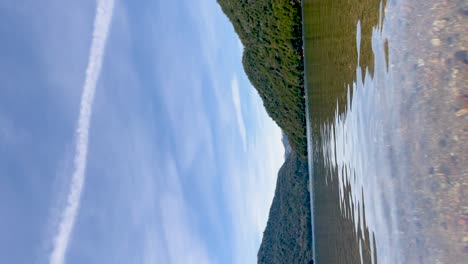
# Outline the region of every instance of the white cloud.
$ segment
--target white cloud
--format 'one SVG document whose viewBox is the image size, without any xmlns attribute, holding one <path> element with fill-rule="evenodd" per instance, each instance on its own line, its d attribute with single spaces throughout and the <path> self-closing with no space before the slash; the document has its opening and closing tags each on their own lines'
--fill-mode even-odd
<svg viewBox="0 0 468 264">
<path fill-rule="evenodd" d="M 74 161 L 74 169 L 69 193 L 67 199 L 67 204 L 60 217 L 60 224 L 53 240 L 53 249 L 50 256 L 50 264 L 60 264 L 64 262 L 66 252 L 76 217 L 78 212 L 82 190 L 84 185 L 88 146 L 88 136 L 93 103 L 96 86 L 100 73 L 108 33 L 112 17 L 114 0 L 98 0 L 90 53 L 82 95 L 78 123 L 78 127 L 76 131 L 76 147 Z"/>
<path fill-rule="evenodd" d="M 231 82 L 232 96 L 233 103 L 235 108 L 237 123 L 239 131 L 239 133 L 242 139 L 244 152 L 247 151 L 247 144 L 246 131 L 243 114 L 242 113 L 240 98 L 239 91 L 239 86 L 238 82 L 237 77 L 238 76 L 234 75 Z"/>
<path fill-rule="evenodd" d="M 162 215 L 161 220 L 165 243 L 168 249 L 169 263 L 182 263 L 195 264 L 202 263 L 207 264 L 211 263 L 203 243 L 201 243 L 190 227 L 188 220 L 189 219 L 178 173 L 174 161 L 170 160 L 166 163 L 168 166 L 166 174 L 167 183 L 166 190 L 160 198 L 160 203 Z"/>
<path fill-rule="evenodd" d="M 240 56 L 241 57 L 242 57 L 244 49 L 244 45 L 242 43 L 240 39 L 238 39 L 238 45 Z"/>
</svg>

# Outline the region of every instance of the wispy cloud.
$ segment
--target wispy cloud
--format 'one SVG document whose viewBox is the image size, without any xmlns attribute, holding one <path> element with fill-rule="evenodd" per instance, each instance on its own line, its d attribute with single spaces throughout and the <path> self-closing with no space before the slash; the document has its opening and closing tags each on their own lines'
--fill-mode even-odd
<svg viewBox="0 0 468 264">
<path fill-rule="evenodd" d="M 58 229 L 53 240 L 53 247 L 50 259 L 50 264 L 60 264 L 64 262 L 65 255 L 78 211 L 80 202 L 81 194 L 84 186 L 88 147 L 88 136 L 93 103 L 96 86 L 100 73 L 109 29 L 112 18 L 114 0 L 98 0 L 89 59 L 86 71 L 86 76 L 81 99 L 80 110 L 76 135 L 76 141 L 74 163 L 74 169 L 71 181 L 71 184 L 67 199 L 67 203 L 60 217 L 60 221 Z"/>
<path fill-rule="evenodd" d="M 234 75 L 231 81 L 232 96 L 233 102 L 235 109 L 237 122 L 240 135 L 242 139 L 244 152 L 247 151 L 247 146 L 246 131 L 243 114 L 242 113 L 240 98 L 239 91 L 239 86 L 238 82 L 237 77 L 238 76 Z"/>
<path fill-rule="evenodd" d="M 238 45 L 240 57 L 242 57 L 244 49 L 244 45 L 242 43 L 240 39 L 238 39 Z"/>
<path fill-rule="evenodd" d="M 249 96 L 245 98 L 245 103 L 253 107 L 250 117 L 254 120 L 252 130 L 249 130 L 248 147 L 245 161 L 229 155 L 236 155 L 228 153 L 226 159 L 229 163 L 229 175 L 226 179 L 224 189 L 231 213 L 233 217 L 233 223 L 235 246 L 234 252 L 235 258 L 234 263 L 248 263 L 254 261 L 257 253 L 268 218 L 269 211 L 274 194 L 278 170 L 284 161 L 283 155 L 284 149 L 281 143 L 281 131 L 266 113 L 264 109 L 260 98 L 253 88 L 244 77 L 239 84 L 247 89 Z"/>
<path fill-rule="evenodd" d="M 160 198 L 161 211 L 163 212 L 161 221 L 164 232 L 164 241 L 167 246 L 169 259 L 169 263 L 211 263 L 209 256 L 203 244 L 191 228 L 191 225 L 187 222 L 188 217 L 186 205 L 177 169 L 173 160 L 168 160 L 167 183 L 166 190 Z"/>
</svg>

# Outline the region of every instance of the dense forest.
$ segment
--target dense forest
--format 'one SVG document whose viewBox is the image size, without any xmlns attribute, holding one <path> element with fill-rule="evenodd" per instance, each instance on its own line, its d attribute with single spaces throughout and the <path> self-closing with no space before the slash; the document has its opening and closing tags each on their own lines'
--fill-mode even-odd
<svg viewBox="0 0 468 264">
<path fill-rule="evenodd" d="M 244 69 L 250 81 L 258 92 L 270 117 L 279 125 L 287 136 L 292 148 L 302 160 L 306 160 L 307 154 L 307 146 L 305 112 L 303 65 L 302 29 L 301 8 L 301 0 L 217 0 L 221 7 L 232 23 L 236 32 L 244 45 L 243 62 Z"/>
<path fill-rule="evenodd" d="M 262 243 L 258 253 L 258 264 L 281 264 L 288 263 L 309 264 L 312 259 L 312 233 L 311 226 L 310 195 L 308 189 L 308 164 L 300 160 L 294 152 L 291 152 L 286 161 L 281 168 L 278 174 L 277 185 L 266 228 L 264 232 Z"/>
<path fill-rule="evenodd" d="M 302 35 L 301 0 L 217 0 L 221 7 L 232 23 L 244 46 L 243 61 L 244 69 L 250 81 L 261 97 L 267 112 L 272 118 L 283 130 L 283 140 L 286 150 L 288 145 L 293 149 L 285 152 L 286 161 L 279 170 L 274 198 L 270 210 L 269 217 L 258 254 L 258 263 L 264 264 L 305 263 L 312 263 L 312 240 L 310 198 L 308 187 L 307 147 L 304 92 L 304 77 Z"/>
</svg>

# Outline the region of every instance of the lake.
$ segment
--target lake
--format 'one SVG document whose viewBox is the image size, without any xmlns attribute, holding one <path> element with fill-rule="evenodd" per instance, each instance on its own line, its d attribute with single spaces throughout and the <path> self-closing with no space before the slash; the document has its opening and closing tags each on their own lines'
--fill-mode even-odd
<svg viewBox="0 0 468 264">
<path fill-rule="evenodd" d="M 364 0 L 303 0 L 303 24 L 310 180 L 311 186 L 314 263 L 463 263 L 468 254 L 468 86 L 468 57 L 466 49 L 468 42 L 468 5 L 466 1 Z"/>
</svg>

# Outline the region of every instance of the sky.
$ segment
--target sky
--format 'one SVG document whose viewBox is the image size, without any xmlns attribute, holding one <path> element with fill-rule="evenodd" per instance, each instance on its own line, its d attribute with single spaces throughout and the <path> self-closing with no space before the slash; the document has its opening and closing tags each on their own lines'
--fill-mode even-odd
<svg viewBox="0 0 468 264">
<path fill-rule="evenodd" d="M 277 173 L 283 161 L 284 149 L 281 143 L 281 131 L 267 115 L 260 99 L 243 72 L 241 60 L 242 46 L 230 23 L 215 0 L 153 0 L 139 1 L 111 0 L 83 1 L 61 0 L 24 0 L 0 2 L 0 84 L 0 263 L 254 263 L 266 223 L 275 188 Z"/>
</svg>

